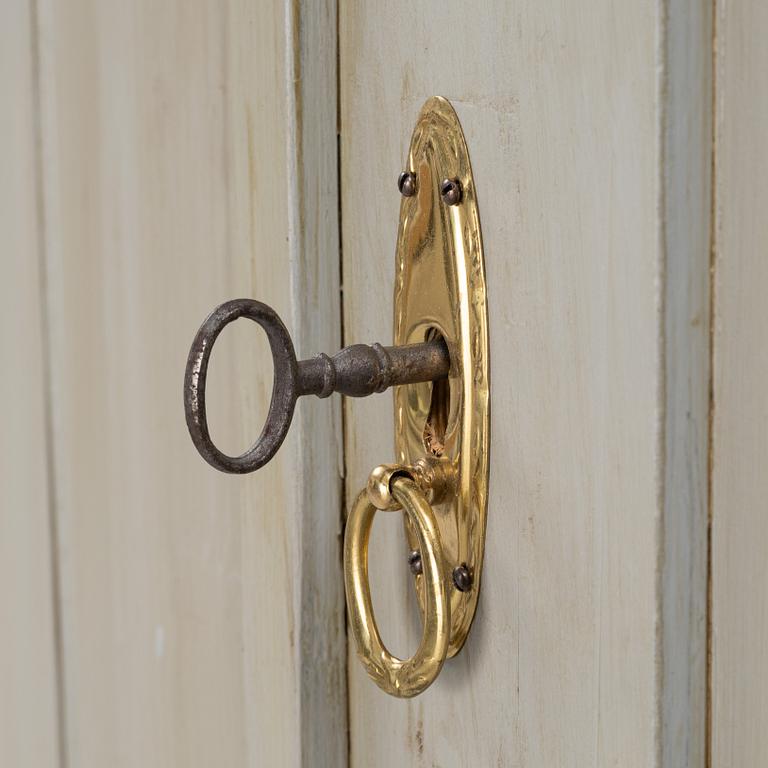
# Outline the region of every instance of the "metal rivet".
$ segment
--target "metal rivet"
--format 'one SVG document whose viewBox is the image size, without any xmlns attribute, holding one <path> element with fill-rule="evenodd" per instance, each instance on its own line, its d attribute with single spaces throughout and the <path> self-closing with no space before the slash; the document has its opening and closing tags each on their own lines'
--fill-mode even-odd
<svg viewBox="0 0 768 768">
<path fill-rule="evenodd" d="M 473 581 L 473 577 L 470 570 L 466 564 L 462 564 L 453 569 L 453 582 L 457 589 L 462 592 L 466 592 L 471 589 Z"/>
<path fill-rule="evenodd" d="M 450 206 L 458 205 L 461 201 L 462 197 L 462 187 L 460 181 L 455 178 L 453 179 L 446 179 L 441 183 L 440 192 L 441 196 L 444 203 Z"/>
<path fill-rule="evenodd" d="M 413 575 L 418 575 L 422 574 L 423 570 L 423 566 L 421 556 L 419 550 L 414 550 L 409 553 L 408 561 L 409 567 Z"/>
<path fill-rule="evenodd" d="M 416 176 L 413 172 L 405 171 L 400 174 L 398 178 L 398 188 L 401 194 L 405 197 L 410 197 L 416 194 Z"/>
</svg>

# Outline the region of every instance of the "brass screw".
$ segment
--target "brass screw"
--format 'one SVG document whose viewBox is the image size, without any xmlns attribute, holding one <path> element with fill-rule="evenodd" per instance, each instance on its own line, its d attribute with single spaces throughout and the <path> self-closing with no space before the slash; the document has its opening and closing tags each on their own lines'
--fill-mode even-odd
<svg viewBox="0 0 768 768">
<path fill-rule="evenodd" d="M 466 564 L 462 564 L 453 569 L 453 582 L 457 589 L 462 592 L 466 592 L 471 589 L 473 581 L 473 576 Z"/>
<path fill-rule="evenodd" d="M 416 194 L 417 189 L 416 182 L 416 176 L 413 172 L 405 171 L 400 174 L 398 178 L 398 188 L 401 194 L 405 197 L 410 197 Z"/>
<path fill-rule="evenodd" d="M 455 178 L 451 179 L 445 179 L 441 184 L 440 191 L 443 202 L 450 206 L 458 205 L 461 201 L 462 197 L 462 187 L 460 181 Z"/>
<path fill-rule="evenodd" d="M 423 566 L 421 556 L 419 550 L 414 550 L 409 553 L 408 561 L 409 567 L 413 575 L 418 575 L 422 574 L 423 570 Z"/>
</svg>

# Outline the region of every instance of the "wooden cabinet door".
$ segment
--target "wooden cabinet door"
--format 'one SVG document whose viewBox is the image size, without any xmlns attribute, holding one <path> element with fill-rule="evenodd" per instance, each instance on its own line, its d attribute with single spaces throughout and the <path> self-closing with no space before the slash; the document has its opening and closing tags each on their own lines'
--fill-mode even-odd
<svg viewBox="0 0 768 768">
<path fill-rule="evenodd" d="M 338 346 L 340 333 L 337 216 L 335 11 L 281 2 L 13 0 L 0 11 L 2 110 L 3 348 L 7 369 L 0 392 L 12 415 L 1 432 L 0 506 L 0 618 L 0 766 L 76 768 L 343 765 L 347 753 L 344 609 L 339 551 L 342 452 L 339 402 L 302 404 L 281 454 L 260 474 L 237 478 L 218 473 L 201 461 L 186 432 L 181 381 L 194 330 L 217 303 L 241 295 L 267 299 L 289 323 L 301 355 Z M 242 450 L 260 430 L 273 380 L 268 346 L 255 327 L 242 322 L 222 338 L 211 368 L 212 430 L 226 451 Z"/>
<path fill-rule="evenodd" d="M 764 72 L 768 16 L 759 2 L 487 0 L 477 4 L 426 0 L 230 0 L 7 0 L 0 10 L 0 229 L 3 244 L 0 469 L 0 766 L 47 768 L 262 766 L 441 766 L 731 768 L 763 765 L 767 760 L 765 574 L 766 301 L 764 137 L 768 111 Z M 434 94 L 450 99 L 462 123 L 471 156 L 484 242 L 490 329 L 491 425 L 488 527 L 480 607 L 466 646 L 424 694 L 406 701 L 389 698 L 370 681 L 347 640 L 340 545 L 346 512 L 374 466 L 393 460 L 393 397 L 300 402 L 288 439 L 271 464 L 250 477 L 219 475 L 197 456 L 184 424 L 181 384 L 189 343 L 208 310 L 231 297 L 253 297 L 271 304 L 287 323 L 301 358 L 354 342 L 391 341 L 395 243 L 400 203 L 396 183 L 420 106 Z M 219 341 L 209 383 L 213 436 L 226 451 L 244 449 L 261 428 L 274 375 L 260 331 L 237 323 Z M 400 517 L 376 518 L 370 550 L 371 586 L 384 641 L 400 657 L 412 654 L 422 633 Z"/>
<path fill-rule="evenodd" d="M 405 161 L 412 125 L 425 98 L 438 93 L 452 101 L 462 123 L 471 156 L 483 234 L 490 324 L 491 446 L 487 542 L 479 611 L 466 646 L 424 694 L 408 702 L 387 698 L 372 684 L 349 649 L 350 763 L 355 766 L 600 766 L 703 765 L 705 741 L 705 633 L 708 364 L 709 58 L 710 11 L 702 5 L 678 10 L 650 2 L 557 3 L 536 1 L 460 3 L 340 1 L 341 186 L 345 341 L 390 338 L 393 253 L 400 200 L 392 180 Z M 399 518 L 378 516 L 370 553 L 374 599 L 384 639 L 402 656 L 414 652 L 421 634 Z M 392 458 L 393 420 L 389 396 L 346 404 L 346 499 L 353 499 L 373 465 Z"/>
</svg>

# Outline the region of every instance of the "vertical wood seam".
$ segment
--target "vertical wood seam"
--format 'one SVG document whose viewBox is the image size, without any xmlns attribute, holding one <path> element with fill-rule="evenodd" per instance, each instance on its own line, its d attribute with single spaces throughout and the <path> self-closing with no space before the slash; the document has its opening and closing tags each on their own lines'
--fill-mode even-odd
<svg viewBox="0 0 768 768">
<path fill-rule="evenodd" d="M 300 332 L 304 329 L 301 320 L 302 313 L 301 282 L 298 270 L 301 262 L 303 210 L 304 204 L 303 185 L 301 112 L 301 72 L 299 18 L 299 0 L 288 0 L 285 4 L 285 84 L 287 107 L 286 113 L 287 209 L 288 223 L 289 283 L 292 326 Z M 301 562 L 299 565 L 299 577 L 292 595 L 293 601 L 294 626 L 298 627 L 298 641 L 294 646 L 294 663 L 298 672 L 298 730 L 300 740 L 298 752 L 298 766 L 304 765 L 304 732 L 305 724 L 302 689 L 303 671 L 302 607 L 304 596 L 304 581 Z M 298 515 L 296 553 L 303 561 L 303 517 L 302 492 L 298 483 L 293 486 L 291 509 Z M 294 420 L 294 428 L 299 434 L 299 442 L 303 445 L 303 414 L 299 413 Z M 303 450 L 298 453 L 300 476 L 305 477 Z"/>
<path fill-rule="evenodd" d="M 337 0 L 335 20 L 336 34 L 336 49 L 335 53 L 336 69 L 336 132 L 337 162 L 337 221 L 338 243 L 339 295 L 340 344 L 343 348 L 347 344 L 345 324 L 344 289 L 343 210 L 343 170 L 341 133 L 342 127 L 341 86 L 341 46 L 340 7 L 343 0 Z M 340 513 L 340 524 L 343 538 L 348 511 L 346 478 L 347 474 L 347 463 L 348 423 L 346 398 L 341 397 L 341 471 L 339 481 Z M 344 594 L 344 656 L 346 667 L 344 678 L 346 689 L 346 756 L 347 766 L 351 765 L 351 714 L 349 664 L 349 627 L 346 608 L 346 597 Z M 344 566 L 342 545 L 340 552 L 342 572 Z"/>
<path fill-rule="evenodd" d="M 660 34 L 659 80 L 659 206 L 661 327 L 660 332 L 660 437 L 658 606 L 659 610 L 657 680 L 658 688 L 657 761 L 664 768 L 680 765 L 694 768 L 707 758 L 707 648 L 709 463 L 711 354 L 710 270 L 712 185 L 710 120 L 713 109 L 710 46 L 713 22 L 707 4 L 688 3 L 679 7 L 664 0 L 658 5 Z"/>
<path fill-rule="evenodd" d="M 38 234 L 37 258 L 39 265 L 39 306 L 41 318 L 43 388 L 44 392 L 45 465 L 45 482 L 47 486 L 52 619 L 54 652 L 54 681 L 56 708 L 56 748 L 60 768 L 68 768 L 68 750 L 62 616 L 63 611 L 60 566 L 60 543 L 57 513 L 57 492 L 54 442 L 51 343 L 51 335 L 47 265 L 48 240 L 46 223 L 45 184 L 42 87 L 42 67 L 40 47 L 39 0 L 30 0 L 30 53 L 32 61 L 34 143 L 36 223 Z"/>
<path fill-rule="evenodd" d="M 657 364 L 657 388 L 658 416 L 656 426 L 656 440 L 657 460 L 656 464 L 657 512 L 656 534 L 657 556 L 655 571 L 655 666 L 656 706 L 654 730 L 655 757 L 658 768 L 662 768 L 664 751 L 665 663 L 664 587 L 665 575 L 667 491 L 666 483 L 667 463 L 667 419 L 668 415 L 667 360 L 666 348 L 668 340 L 666 323 L 667 317 L 667 204 L 666 170 L 667 156 L 669 77 L 668 37 L 669 13 L 667 0 L 659 0 L 656 7 L 657 17 L 657 40 L 656 61 L 657 65 L 656 100 L 658 112 L 657 131 L 657 212 L 659 219 L 657 235 L 657 267 L 659 283 L 657 298 L 657 337 L 658 341 Z"/>
<path fill-rule="evenodd" d="M 333 152 L 337 141 L 322 136 L 323 147 L 313 144 L 313 132 L 320 118 L 325 123 L 325 113 L 317 114 L 317 105 L 311 100 L 307 105 L 308 88 L 318 88 L 311 71 L 305 74 L 305 56 L 323 51 L 328 41 L 324 35 L 332 29 L 336 34 L 337 13 L 328 13 L 328 6 L 314 7 L 299 0 L 286 0 L 286 93 L 288 105 L 287 166 L 289 193 L 289 216 L 290 284 L 293 325 L 299 334 L 299 344 L 311 343 L 313 335 L 310 331 L 316 319 L 307 316 L 306 307 L 313 291 L 322 291 L 322 286 L 311 283 L 323 274 L 325 254 L 314 251 L 328 246 L 323 236 L 339 224 L 335 215 L 330 223 L 322 224 L 323 209 L 336 210 L 340 204 L 339 197 L 328 203 L 320 167 L 323 161 L 315 153 Z M 334 725 L 339 718 L 348 724 L 347 710 L 344 620 L 337 626 L 333 620 L 336 615 L 324 616 L 321 630 L 332 636 L 316 641 L 318 629 L 312 622 L 307 624 L 307 611 L 313 608 L 303 567 L 302 578 L 294 597 L 294 610 L 298 619 L 299 637 L 296 660 L 301 686 L 308 678 L 311 684 L 316 671 L 307 676 L 307 667 L 325 663 L 340 664 L 344 667 L 340 674 L 344 690 L 329 692 L 339 710 L 329 721 Z M 310 690 L 308 696 L 301 692 L 299 706 L 301 742 L 299 760 L 302 765 L 313 765 L 319 758 L 313 736 L 318 724 L 314 691 Z M 307 547 L 315 543 L 308 540 L 306 516 L 317 512 L 338 512 L 338 503 L 333 510 L 312 509 L 312 489 L 296 485 L 295 503 L 299 516 L 297 553 L 303 560 L 307 555 Z M 300 444 L 311 445 L 313 436 L 306 429 L 317 429 L 317 421 L 307 412 L 299 415 L 295 422 Z M 299 450 L 300 477 L 311 478 L 318 468 L 304 450 Z M 342 758 L 334 749 L 339 749 L 347 760 L 348 740 L 346 734 L 338 739 L 344 746 L 328 746 L 335 760 Z M 310 240 L 311 212 L 315 208 L 321 208 L 314 241 Z M 338 36 L 337 40 L 322 64 L 335 65 Z M 319 589 L 337 588 L 341 581 L 341 564 L 338 560 L 337 584 L 318 585 Z M 325 98 L 334 98 L 338 83 L 337 73 Z M 326 648 L 329 658 L 319 658 L 308 650 Z M 320 472 L 336 469 L 329 461 L 320 463 Z M 335 517 L 320 524 L 338 528 L 339 520 Z M 322 14 L 322 24 L 317 25 L 317 19 L 305 19 L 311 13 Z M 313 273 L 305 256 L 310 252 L 317 271 Z M 344 330 L 335 325 L 333 334 L 335 343 Z M 334 434 L 340 426 L 332 415 L 330 419 Z M 337 110 L 330 116 L 336 130 Z M 330 173 L 339 173 L 337 159 Z M 342 479 L 336 482 L 336 493 L 341 490 Z M 332 758 L 330 752 L 321 756 L 326 762 Z M 332 735 L 327 744 L 334 744 L 336 740 Z M 332 305 L 321 303 L 320 310 Z M 334 407 L 331 400 L 324 407 Z M 330 262 L 336 254 L 328 254 Z"/>
<path fill-rule="evenodd" d="M 714 383 L 715 345 L 716 276 L 717 247 L 717 124 L 718 110 L 717 106 L 718 88 L 718 0 L 711 0 L 712 23 L 711 46 L 711 127 L 710 172 L 711 181 L 710 198 L 709 307 L 709 336 L 708 340 L 709 372 L 707 483 L 707 585 L 705 630 L 706 634 L 706 693 L 705 716 L 705 767 L 712 768 L 712 739 L 713 733 L 712 710 L 712 674 L 713 642 L 712 633 L 713 543 L 712 539 L 713 507 L 714 435 L 715 399 Z"/>
</svg>

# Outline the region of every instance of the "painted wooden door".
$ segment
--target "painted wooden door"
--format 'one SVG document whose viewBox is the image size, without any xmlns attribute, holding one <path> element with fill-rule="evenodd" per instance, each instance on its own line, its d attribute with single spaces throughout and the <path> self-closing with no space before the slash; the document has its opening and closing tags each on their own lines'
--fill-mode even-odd
<svg viewBox="0 0 768 768">
<path fill-rule="evenodd" d="M 768 157 L 764 145 L 768 120 L 768 89 L 765 78 L 768 56 L 764 43 L 768 28 L 768 7 L 763 3 L 728 3 L 723 0 L 717 4 L 716 82 L 713 249 L 713 381 L 711 463 L 711 611 L 710 616 L 711 766 L 755 766 L 768 764 L 768 498 L 768 386 L 768 216 Z"/>
<path fill-rule="evenodd" d="M 0 765 L 15 768 L 55 766 L 271 766 L 345 763 L 347 753 L 344 612 L 338 538 L 341 527 L 341 439 L 339 402 L 302 405 L 280 456 L 259 475 L 236 479 L 208 469 L 194 450 L 184 424 L 181 383 L 187 352 L 197 326 L 215 304 L 237 295 L 265 297 L 290 324 L 301 354 L 339 345 L 336 125 L 336 13 L 330 6 L 273 2 L 115 2 L 11 0 L 0 9 L 2 279 L 4 372 L 0 392 L 9 414 L 0 438 L 0 574 Z M 272 375 L 266 342 L 254 329 L 237 327 L 222 342 L 211 367 L 213 433 L 229 451 L 246 444 L 265 414 Z"/>
<path fill-rule="evenodd" d="M 400 203 L 390 180 L 405 158 L 412 124 L 424 99 L 437 92 L 452 101 L 463 124 L 472 161 L 485 247 L 490 333 L 491 399 L 491 468 L 486 555 L 479 611 L 467 644 L 426 693 L 408 703 L 383 697 L 349 651 L 350 762 L 354 766 L 600 766 L 703 765 L 705 745 L 705 632 L 708 369 L 708 163 L 710 156 L 710 11 L 704 4 L 675 8 L 656 3 L 491 2 L 480 4 L 341 2 L 340 8 L 341 185 L 345 340 L 387 338 L 391 321 L 392 245 Z M 416 647 L 420 633 L 398 519 L 377 519 L 371 550 L 374 597 L 385 637 L 401 655 Z M 388 398 L 345 405 L 346 489 L 350 500 L 373 465 L 392 457 L 392 415 Z"/>
<path fill-rule="evenodd" d="M 439 766 L 749 768 L 768 762 L 766 575 L 766 363 L 765 153 L 768 101 L 764 78 L 768 16 L 759 0 L 619 0 L 569 4 L 547 0 L 488 0 L 482 4 L 355 0 L 220 2 L 197 0 L 7 0 L 0 8 L 0 229 L 3 244 L 0 469 L 0 765 L 67 768 L 115 766 Z M 182 419 L 181 378 L 193 331 L 214 304 L 241 295 L 268 301 L 287 322 L 301 358 L 350 342 L 391 341 L 395 241 L 400 200 L 395 184 L 420 106 L 432 94 L 448 97 L 462 121 L 473 165 L 486 255 L 491 363 L 491 472 L 487 544 L 480 607 L 467 645 L 424 694 L 407 702 L 386 697 L 367 677 L 346 640 L 340 539 L 346 510 L 373 466 L 393 459 L 392 395 L 300 403 L 287 442 L 270 465 L 251 477 L 217 475 L 194 451 Z M 256 329 L 237 325 L 218 342 L 209 385 L 214 437 L 232 452 L 245 447 L 264 419 L 272 376 L 267 347 Z M 384 641 L 403 657 L 415 649 L 421 632 L 400 519 L 378 516 L 371 545 L 371 582 Z"/>
</svg>

